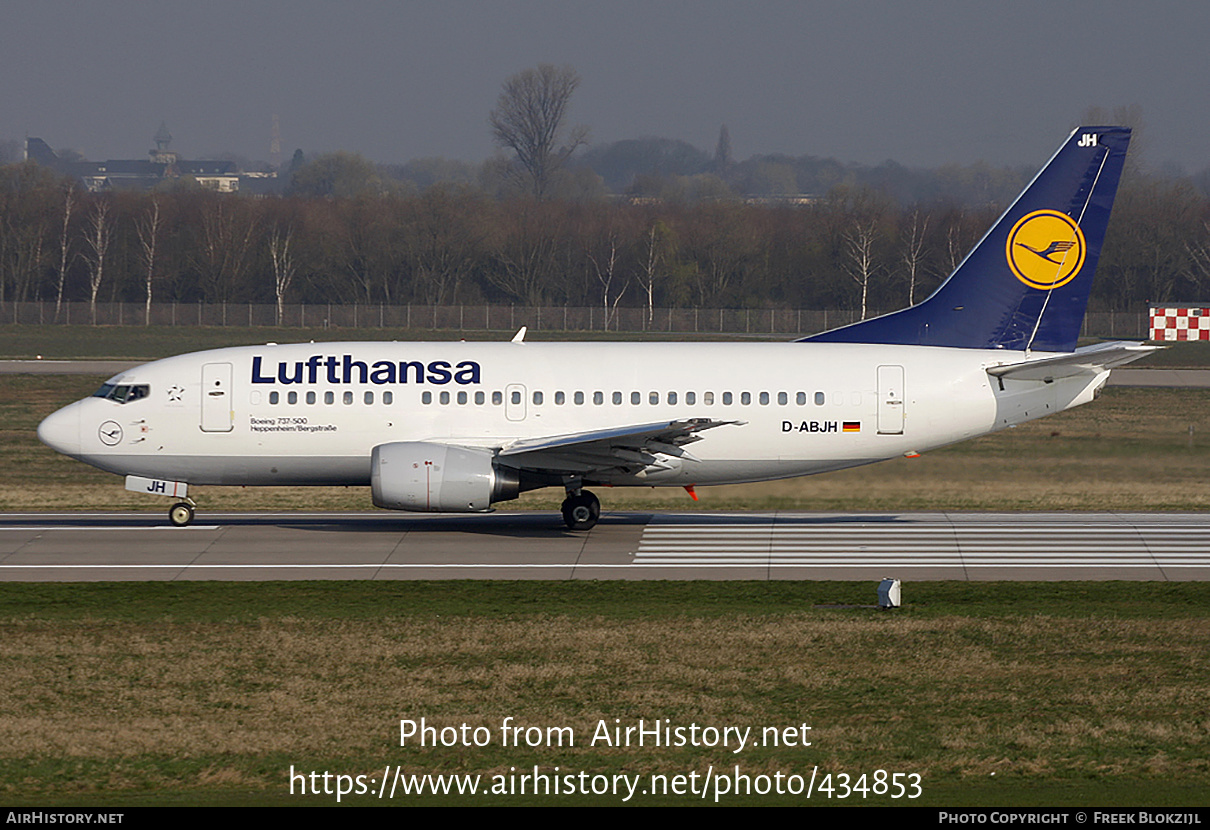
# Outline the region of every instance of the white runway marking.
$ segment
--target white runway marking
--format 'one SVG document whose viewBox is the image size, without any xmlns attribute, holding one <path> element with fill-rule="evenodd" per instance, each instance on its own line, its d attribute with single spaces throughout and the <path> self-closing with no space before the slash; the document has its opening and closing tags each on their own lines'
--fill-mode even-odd
<svg viewBox="0 0 1210 830">
<path fill-rule="evenodd" d="M 736 566 L 881 568 L 909 566 L 966 568 L 973 567 L 1082 567 L 1145 568 L 1210 567 L 1210 546 L 1206 526 L 1174 524 L 1145 526 L 1062 523 L 1016 527 L 999 524 L 935 523 L 839 524 L 825 522 L 801 524 L 732 524 L 702 525 L 650 524 L 644 529 L 635 564 L 662 566 L 732 567 Z"/>
</svg>

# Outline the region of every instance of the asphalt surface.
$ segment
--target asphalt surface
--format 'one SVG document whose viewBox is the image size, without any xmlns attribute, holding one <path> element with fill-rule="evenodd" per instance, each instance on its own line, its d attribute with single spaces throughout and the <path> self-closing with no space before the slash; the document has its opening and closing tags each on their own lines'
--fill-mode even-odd
<svg viewBox="0 0 1210 830">
<path fill-rule="evenodd" d="M 172 528 L 162 514 L 0 514 L 0 581 L 334 580 L 339 579 L 621 579 L 854 580 L 893 577 L 905 580 L 1142 580 L 1181 581 L 1210 579 L 1210 514 L 825 514 L 785 513 L 751 514 L 607 513 L 591 532 L 568 532 L 555 513 L 502 513 L 480 516 L 442 516 L 378 513 L 322 514 L 201 514 L 190 528 Z"/>
</svg>

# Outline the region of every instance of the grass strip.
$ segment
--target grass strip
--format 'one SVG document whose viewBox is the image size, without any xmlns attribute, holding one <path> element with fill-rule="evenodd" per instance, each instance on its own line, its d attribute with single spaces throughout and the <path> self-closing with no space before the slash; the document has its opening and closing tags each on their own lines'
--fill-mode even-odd
<svg viewBox="0 0 1210 830">
<path fill-rule="evenodd" d="M 870 773 L 878 769 L 920 773 L 927 803 L 956 806 L 1053 805 L 1181 806 L 1201 804 L 1210 781 L 1207 654 L 1210 650 L 1210 586 L 1196 583 L 909 584 L 899 612 L 821 609 L 820 603 L 871 604 L 874 583 L 435 583 L 98 584 L 0 585 L 0 788 L 6 800 L 85 804 L 300 803 L 288 796 L 288 768 L 376 775 L 389 763 L 420 773 L 503 775 L 531 769 L 647 776 L 740 768 L 748 774 Z M 812 747 L 651 747 L 587 745 L 601 724 L 634 725 L 640 719 L 680 725 L 811 727 Z M 483 725 L 495 731 L 509 715 L 521 726 L 571 728 L 575 745 L 504 748 L 496 732 L 485 747 L 399 747 L 399 719 L 425 717 L 434 726 Z M 620 799 L 508 796 L 500 804 L 620 803 Z M 801 798 L 751 797 L 721 803 L 803 803 Z M 647 798 L 642 803 L 699 803 L 695 798 Z M 441 797 L 397 803 L 468 803 Z"/>
</svg>

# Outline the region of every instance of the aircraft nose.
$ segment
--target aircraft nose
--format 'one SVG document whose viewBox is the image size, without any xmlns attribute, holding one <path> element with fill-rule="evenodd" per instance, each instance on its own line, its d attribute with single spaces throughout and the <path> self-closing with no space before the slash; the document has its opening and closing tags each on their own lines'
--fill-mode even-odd
<svg viewBox="0 0 1210 830">
<path fill-rule="evenodd" d="M 79 407 L 73 404 L 51 414 L 40 423 L 37 430 L 38 438 L 45 444 L 58 452 L 68 455 L 78 455 L 81 449 L 80 432 L 80 418 Z"/>
</svg>

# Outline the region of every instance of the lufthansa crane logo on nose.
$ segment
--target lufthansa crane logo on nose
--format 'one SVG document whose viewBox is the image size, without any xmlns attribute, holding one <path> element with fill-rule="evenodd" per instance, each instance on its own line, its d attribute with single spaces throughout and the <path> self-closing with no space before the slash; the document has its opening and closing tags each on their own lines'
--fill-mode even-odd
<svg viewBox="0 0 1210 830">
<path fill-rule="evenodd" d="M 1086 256 L 1086 242 L 1082 232 L 1074 220 L 1065 214 L 1055 210 L 1040 210 L 1028 214 L 1017 222 L 1008 236 L 1006 247 L 1007 262 L 1016 277 L 1030 287 L 1041 290 L 1053 290 L 1069 283 L 1081 269 Z"/>
<path fill-rule="evenodd" d="M 102 443 L 108 446 L 115 446 L 122 440 L 123 434 L 122 427 L 116 422 L 109 420 L 100 425 L 98 429 L 98 436 Z"/>
</svg>

